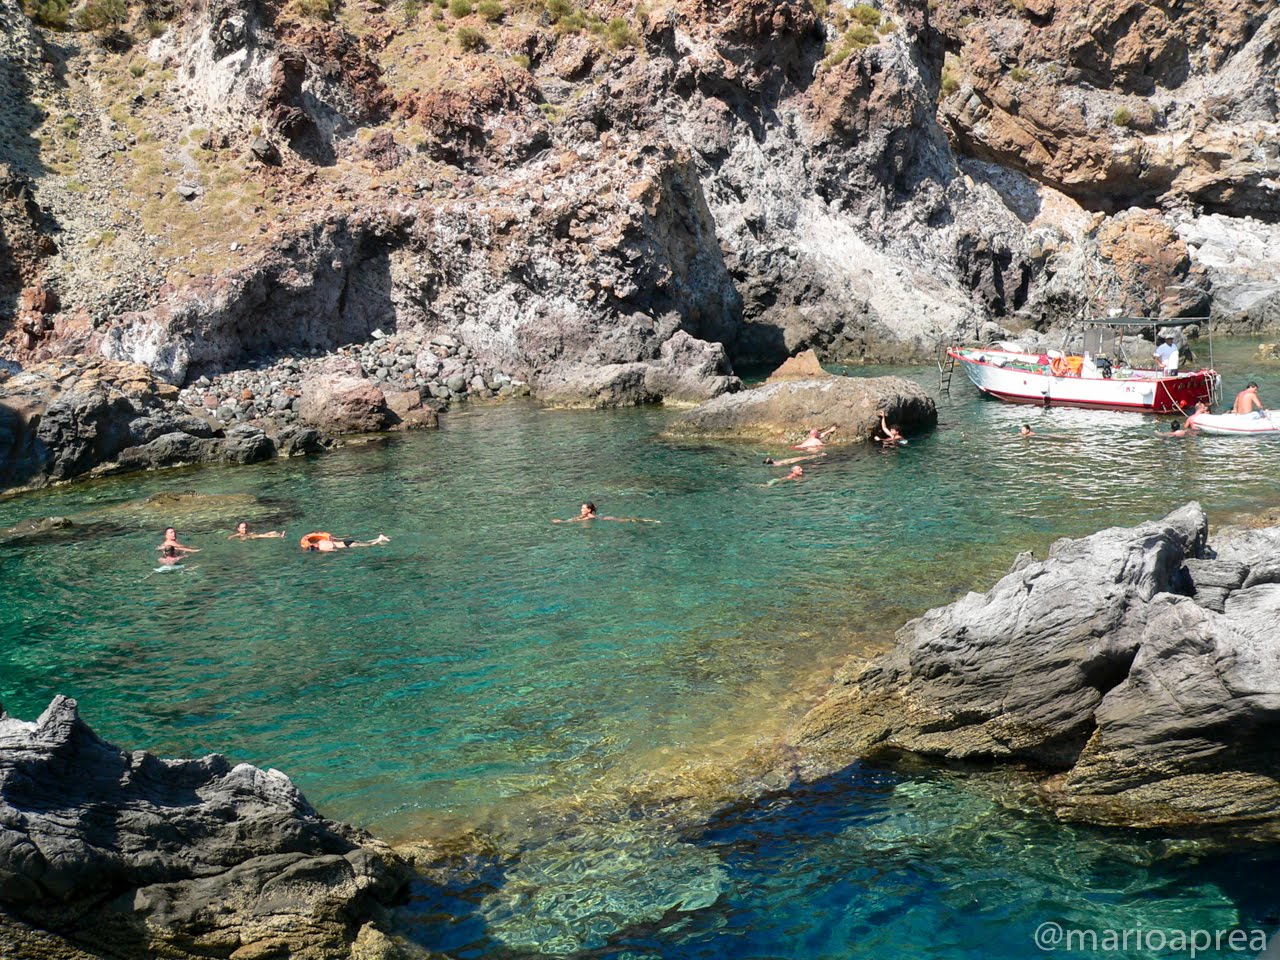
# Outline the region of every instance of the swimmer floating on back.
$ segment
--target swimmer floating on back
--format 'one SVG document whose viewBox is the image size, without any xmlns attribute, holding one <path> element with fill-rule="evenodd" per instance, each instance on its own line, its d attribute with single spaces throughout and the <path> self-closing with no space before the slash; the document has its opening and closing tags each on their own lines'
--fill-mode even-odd
<svg viewBox="0 0 1280 960">
<path fill-rule="evenodd" d="M 258 539 L 277 538 L 282 538 L 286 535 L 284 530 L 261 533 L 254 533 L 249 531 L 246 522 L 242 521 L 237 524 L 236 532 L 229 536 L 228 539 L 237 539 L 243 541 Z"/>
<path fill-rule="evenodd" d="M 381 534 L 375 539 L 368 541 L 359 541 L 349 538 L 338 537 L 326 532 L 314 532 L 303 536 L 300 540 L 300 546 L 303 551 L 310 552 L 330 552 L 343 549 L 358 547 L 369 547 L 388 543 L 390 539 Z"/>
<path fill-rule="evenodd" d="M 775 478 L 767 482 L 764 486 L 773 486 L 779 483 L 789 481 L 799 481 L 803 479 L 805 475 L 803 467 L 797 465 L 792 467 L 791 471 L 785 476 Z"/>
<path fill-rule="evenodd" d="M 598 515 L 597 508 L 593 502 L 588 501 L 581 504 L 580 511 L 577 516 L 567 519 L 552 519 L 551 523 L 562 524 L 595 520 L 636 523 L 649 523 L 658 524 L 662 521 L 645 518 L 635 518 L 604 516 Z"/>
</svg>

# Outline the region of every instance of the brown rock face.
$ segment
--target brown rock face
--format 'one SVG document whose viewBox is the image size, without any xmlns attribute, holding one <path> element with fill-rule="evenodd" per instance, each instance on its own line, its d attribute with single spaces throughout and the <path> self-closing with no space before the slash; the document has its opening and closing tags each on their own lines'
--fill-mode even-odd
<svg viewBox="0 0 1280 960">
<path fill-rule="evenodd" d="M 396 426 L 405 429 L 433 428 L 438 426 L 438 413 L 423 402 L 421 394 L 415 390 L 384 390 L 386 404 L 397 420 Z"/>
<path fill-rule="evenodd" d="M 1060 0 L 1027 5 L 1020 14 L 1001 3 L 966 4 L 978 14 L 942 11 L 939 22 L 956 50 L 947 65 L 954 87 L 941 103 L 939 118 L 956 144 L 967 153 L 1021 169 L 1095 209 L 1115 209 L 1134 204 L 1148 205 L 1158 198 L 1190 200 L 1218 210 L 1251 215 L 1280 213 L 1280 198 L 1262 185 L 1275 177 L 1277 162 L 1257 145 L 1276 134 L 1275 91 L 1280 55 L 1275 39 L 1280 23 L 1273 5 L 1257 0 L 1228 0 L 1192 5 L 1137 0 L 1103 3 L 1092 0 Z M 1241 96 L 1218 95 L 1234 88 Z"/>
<path fill-rule="evenodd" d="M 1101 303 L 1120 308 L 1128 316 L 1191 316 L 1206 312 L 1207 306 L 1205 294 L 1193 281 L 1200 280 L 1199 271 L 1194 271 L 1186 245 L 1174 230 L 1161 219 L 1145 211 L 1131 210 L 1104 222 L 1097 234 L 1098 253 L 1108 264 L 1106 287 L 1098 292 Z"/>
<path fill-rule="evenodd" d="M 384 392 L 370 380 L 348 374 L 334 373 L 316 376 L 304 381 L 298 409 L 299 419 L 327 435 L 374 432 L 390 429 L 396 423 L 396 416 L 389 407 Z"/>
<path fill-rule="evenodd" d="M 813 380 L 831 376 L 823 368 L 814 351 L 810 349 L 788 359 L 769 376 L 768 383 L 790 380 Z"/>
</svg>

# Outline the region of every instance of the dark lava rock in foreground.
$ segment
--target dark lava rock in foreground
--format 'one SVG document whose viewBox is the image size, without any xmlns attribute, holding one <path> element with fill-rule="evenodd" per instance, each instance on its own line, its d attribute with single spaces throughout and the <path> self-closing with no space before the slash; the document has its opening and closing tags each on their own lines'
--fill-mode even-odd
<svg viewBox="0 0 1280 960">
<path fill-rule="evenodd" d="M 236 957 L 349 958 L 354 943 L 388 942 L 378 930 L 409 880 L 409 868 L 386 846 L 362 831 L 320 817 L 283 773 L 230 762 L 217 754 L 194 760 L 161 760 L 145 752 L 125 752 L 101 740 L 79 717 L 75 701 L 59 695 L 34 724 L 0 714 L 0 943 L 5 957 Z"/>
</svg>

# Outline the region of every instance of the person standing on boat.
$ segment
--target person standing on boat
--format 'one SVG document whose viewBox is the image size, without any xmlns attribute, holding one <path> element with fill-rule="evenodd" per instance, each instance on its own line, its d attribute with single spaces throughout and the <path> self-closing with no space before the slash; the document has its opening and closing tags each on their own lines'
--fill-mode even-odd
<svg viewBox="0 0 1280 960">
<path fill-rule="evenodd" d="M 1168 375 L 1172 376 L 1177 374 L 1179 365 L 1179 349 L 1168 337 L 1161 337 L 1153 355 L 1159 363 L 1162 370 Z"/>
<path fill-rule="evenodd" d="M 1243 390 L 1238 393 L 1233 404 L 1232 414 L 1245 415 L 1256 411 L 1260 414 L 1265 410 L 1258 394 L 1258 384 L 1251 380 Z"/>
</svg>

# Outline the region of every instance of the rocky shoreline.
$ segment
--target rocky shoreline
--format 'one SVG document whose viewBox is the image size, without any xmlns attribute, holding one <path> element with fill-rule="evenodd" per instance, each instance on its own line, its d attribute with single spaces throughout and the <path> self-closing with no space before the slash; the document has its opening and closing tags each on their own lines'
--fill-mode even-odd
<svg viewBox="0 0 1280 960">
<path fill-rule="evenodd" d="M 495 401 L 532 396 L 548 407 L 613 407 L 655 402 L 697 407 L 669 428 L 671 437 L 796 441 L 814 426 L 835 427 L 832 443 L 869 440 L 879 425 L 879 409 L 909 433 L 933 427 L 938 419 L 933 400 L 916 384 L 901 377 L 853 378 L 825 374 L 810 351 L 806 369 L 820 379 L 794 380 L 743 390 L 738 378 L 727 373 L 723 350 L 677 331 L 663 344 L 656 361 L 596 366 L 569 363 L 543 379 L 535 392 L 530 385 L 485 364 L 452 336 L 386 336 L 380 332 L 368 343 L 303 357 L 289 357 L 220 375 L 200 377 L 183 390 L 166 383 L 143 364 L 88 358 L 51 360 L 0 378 L 0 493 L 90 476 L 201 463 L 255 463 L 272 457 L 311 454 L 340 444 L 351 435 L 436 427 L 441 413 L 460 402 Z"/>
<path fill-rule="evenodd" d="M 1043 561 L 1024 554 L 995 586 L 913 619 L 898 632 L 895 650 L 871 663 L 852 664 L 798 728 L 796 746 L 811 772 L 829 770 L 857 757 L 889 756 L 904 752 L 945 760 L 1016 763 L 1046 772 L 1041 796 L 1060 817 L 1098 824 L 1163 829 L 1231 829 L 1238 837 L 1271 842 L 1280 839 L 1280 770 L 1269 746 L 1280 719 L 1280 662 L 1272 645 L 1280 602 L 1280 527 L 1223 531 L 1211 540 L 1203 509 L 1194 502 L 1157 521 L 1057 542 Z"/>
<path fill-rule="evenodd" d="M 59 696 L 35 722 L 27 723 L 0 713 L 0 934 L 6 957 L 195 958 L 320 958 L 392 956 L 384 929 L 411 876 L 408 866 L 386 846 L 364 832 L 325 819 L 315 812 L 285 775 L 212 755 L 196 760 L 161 760 L 144 752 L 125 752 L 99 739 L 80 718 L 75 701 Z"/>
</svg>

